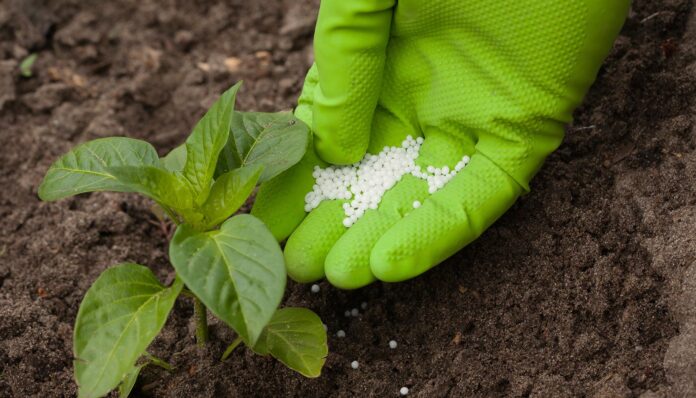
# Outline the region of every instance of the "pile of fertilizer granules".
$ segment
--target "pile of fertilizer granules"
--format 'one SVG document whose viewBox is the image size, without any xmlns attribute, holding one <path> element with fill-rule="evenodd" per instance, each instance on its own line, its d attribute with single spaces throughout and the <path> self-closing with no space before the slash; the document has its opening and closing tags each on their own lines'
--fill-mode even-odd
<svg viewBox="0 0 696 398">
<path fill-rule="evenodd" d="M 401 147 L 386 147 L 377 155 L 367 154 L 360 162 L 347 166 L 333 166 L 323 169 L 317 166 L 313 173 L 315 184 L 312 191 L 305 196 L 305 211 L 309 212 L 316 208 L 323 200 L 345 200 L 343 207 L 346 217 L 343 221 L 344 226 L 349 228 L 363 216 L 368 209 L 377 209 L 385 193 L 399 182 L 405 175 L 410 174 L 420 179 L 427 181 L 430 195 L 434 193 L 445 186 L 452 178 L 468 164 L 469 157 L 465 156 L 451 169 L 446 166 L 439 168 L 427 166 L 425 172 L 416 163 L 423 140 L 422 136 L 414 139 L 409 135 L 403 142 Z M 414 201 L 414 208 L 420 207 L 420 201 Z"/>
</svg>

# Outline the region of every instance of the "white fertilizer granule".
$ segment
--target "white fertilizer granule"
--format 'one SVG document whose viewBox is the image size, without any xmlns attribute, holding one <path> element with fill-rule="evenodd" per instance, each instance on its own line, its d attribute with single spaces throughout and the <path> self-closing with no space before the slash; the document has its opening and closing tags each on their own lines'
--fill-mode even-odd
<svg viewBox="0 0 696 398">
<path fill-rule="evenodd" d="M 384 194 L 402 179 L 404 175 L 409 174 L 421 179 L 427 181 L 430 195 L 434 193 L 445 186 L 452 178 L 468 164 L 470 158 L 466 155 L 456 164 L 453 170 L 446 166 L 439 168 L 427 165 L 425 173 L 416 163 L 423 140 L 422 136 L 414 139 L 409 135 L 402 143 L 401 147 L 386 147 L 377 155 L 368 154 L 358 163 L 348 166 L 339 167 L 333 166 L 323 169 L 315 167 L 313 174 L 315 184 L 312 191 L 305 196 L 305 211 L 309 212 L 316 208 L 323 200 L 347 200 L 343 205 L 345 217 L 343 221 L 344 226 L 349 228 L 370 209 L 377 209 Z M 413 201 L 413 207 L 417 209 L 421 206 L 421 201 Z"/>
</svg>

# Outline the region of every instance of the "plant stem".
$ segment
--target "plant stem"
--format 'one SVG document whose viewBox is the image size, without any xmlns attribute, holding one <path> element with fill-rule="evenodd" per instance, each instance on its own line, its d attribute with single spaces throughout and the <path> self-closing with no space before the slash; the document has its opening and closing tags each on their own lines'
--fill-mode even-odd
<svg viewBox="0 0 696 398">
<path fill-rule="evenodd" d="M 181 294 L 187 297 L 194 299 L 196 298 L 195 294 L 189 290 L 185 285 L 183 289 L 182 288 Z"/>
<path fill-rule="evenodd" d="M 225 361 L 231 354 L 237 346 L 238 346 L 242 343 L 242 339 L 240 335 L 229 345 L 223 354 L 221 358 L 221 361 Z"/>
<path fill-rule="evenodd" d="M 203 347 L 208 340 L 208 333 L 207 312 L 206 308 L 199 298 L 194 296 L 194 315 L 196 318 L 197 325 L 196 328 L 196 340 L 199 347 Z"/>
<path fill-rule="evenodd" d="M 174 369 L 172 365 L 165 361 L 159 358 L 158 358 L 151 354 L 146 352 L 146 356 L 150 362 L 152 364 L 160 367 L 166 370 L 170 371 Z"/>
</svg>

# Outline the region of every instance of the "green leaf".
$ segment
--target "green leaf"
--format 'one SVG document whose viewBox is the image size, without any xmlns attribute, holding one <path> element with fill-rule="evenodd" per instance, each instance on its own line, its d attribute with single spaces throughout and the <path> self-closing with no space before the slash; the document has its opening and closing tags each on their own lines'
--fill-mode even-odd
<svg viewBox="0 0 696 398">
<path fill-rule="evenodd" d="M 250 195 L 257 183 L 263 167 L 258 165 L 233 170 L 219 177 L 215 182 L 208 198 L 199 211 L 205 215 L 204 230 L 216 226 L 234 214 Z"/>
<path fill-rule="evenodd" d="M 186 159 L 182 173 L 190 183 L 196 195 L 195 200 L 197 204 L 204 202 L 208 195 L 218 159 L 219 154 L 228 139 L 236 95 L 242 83 L 238 83 L 223 94 L 196 125 L 192 133 L 186 141 Z"/>
<path fill-rule="evenodd" d="M 326 331 L 320 318 L 311 310 L 304 308 L 284 308 L 278 310 L 267 325 L 253 350 L 262 355 L 271 355 L 290 368 L 307 377 L 318 377 L 325 362 L 328 351 Z"/>
<path fill-rule="evenodd" d="M 228 142 L 221 154 L 216 173 L 219 175 L 236 168 L 253 165 L 264 165 L 264 171 L 260 178 L 260 182 L 266 181 L 286 170 L 300 161 L 306 150 L 309 142 L 309 127 L 290 113 L 255 113 L 235 112 L 232 121 L 232 133 Z"/>
<path fill-rule="evenodd" d="M 187 156 L 186 153 L 186 148 L 185 144 L 177 147 L 170 151 L 166 156 L 161 159 L 162 165 L 168 170 L 174 172 L 181 172 L 184 168 L 186 161 Z"/>
<path fill-rule="evenodd" d="M 33 53 L 28 56 L 21 62 L 19 67 L 20 69 L 20 73 L 22 77 L 28 78 L 33 76 L 32 68 L 38 56 L 36 53 Z"/>
<path fill-rule="evenodd" d="M 79 389 L 79 397 L 100 397 L 117 387 L 133 370 L 136 362 L 164 325 L 177 297 L 184 285 L 179 279 L 169 288 L 164 287 L 148 268 L 136 264 L 126 263 L 106 270 L 89 289 L 80 306 L 75 325 L 73 345 L 75 374 Z"/>
<path fill-rule="evenodd" d="M 148 142 L 122 137 L 113 137 L 94 140 L 78 146 L 57 160 L 49 169 L 39 189 L 39 197 L 46 201 L 56 200 L 81 193 L 107 190 L 121 192 L 128 192 L 132 189 L 120 181 L 107 170 L 111 167 L 124 166 L 157 166 L 160 162 L 155 150 Z"/>
<path fill-rule="evenodd" d="M 190 290 L 217 316 L 233 328 L 251 347 L 255 344 L 261 332 L 273 315 L 283 296 L 286 282 L 286 275 L 283 256 L 279 246 L 271 233 L 261 221 L 250 215 L 243 214 L 233 217 L 223 223 L 220 230 L 202 233 L 196 232 L 191 226 L 184 224 L 178 227 L 170 245 L 170 259 L 179 276 Z"/>
<path fill-rule="evenodd" d="M 147 196 L 160 203 L 172 208 L 179 210 L 189 209 L 193 207 L 193 196 L 188 186 L 173 173 L 163 169 L 151 166 L 120 166 L 118 167 L 110 167 L 106 170 L 129 188 L 131 192 L 136 192 Z"/>
<path fill-rule="evenodd" d="M 142 368 L 148 364 L 146 363 L 135 366 L 130 372 L 128 372 L 125 376 L 118 388 L 119 394 L 119 398 L 128 398 L 136 382 Z"/>
</svg>

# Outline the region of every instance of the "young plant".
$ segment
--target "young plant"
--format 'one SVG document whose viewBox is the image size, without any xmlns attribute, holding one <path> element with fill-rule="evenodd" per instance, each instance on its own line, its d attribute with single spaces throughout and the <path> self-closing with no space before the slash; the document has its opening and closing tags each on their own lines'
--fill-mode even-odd
<svg viewBox="0 0 696 398">
<path fill-rule="evenodd" d="M 162 159 L 148 142 L 122 137 L 99 139 L 79 145 L 52 165 L 39 189 L 40 199 L 50 201 L 82 193 L 98 191 L 137 192 L 154 200 L 177 226 L 169 246 L 169 256 L 177 275 L 171 286 L 163 286 L 147 267 L 131 263 L 121 264 L 106 270 L 89 289 L 79 308 L 74 330 L 74 366 L 80 397 L 99 397 L 118 387 L 122 396 L 128 395 L 143 365 L 153 364 L 168 368 L 167 363 L 146 353 L 146 349 L 163 327 L 177 297 L 182 294 L 193 298 L 197 325 L 196 337 L 200 345 L 207 340 L 207 309 L 237 332 L 238 337 L 226 351 L 224 358 L 241 342 L 260 354 L 273 356 L 289 367 L 308 377 L 319 376 L 327 354 L 326 333 L 318 316 L 309 310 L 301 308 L 278 308 L 285 290 L 286 274 L 281 249 L 269 230 L 261 221 L 248 214 L 232 216 L 246 200 L 256 185 L 279 174 L 299 161 L 308 145 L 308 127 L 288 113 L 270 114 L 234 112 L 234 103 L 240 83 L 225 92 L 197 124 L 185 143 Z"/>
</svg>

